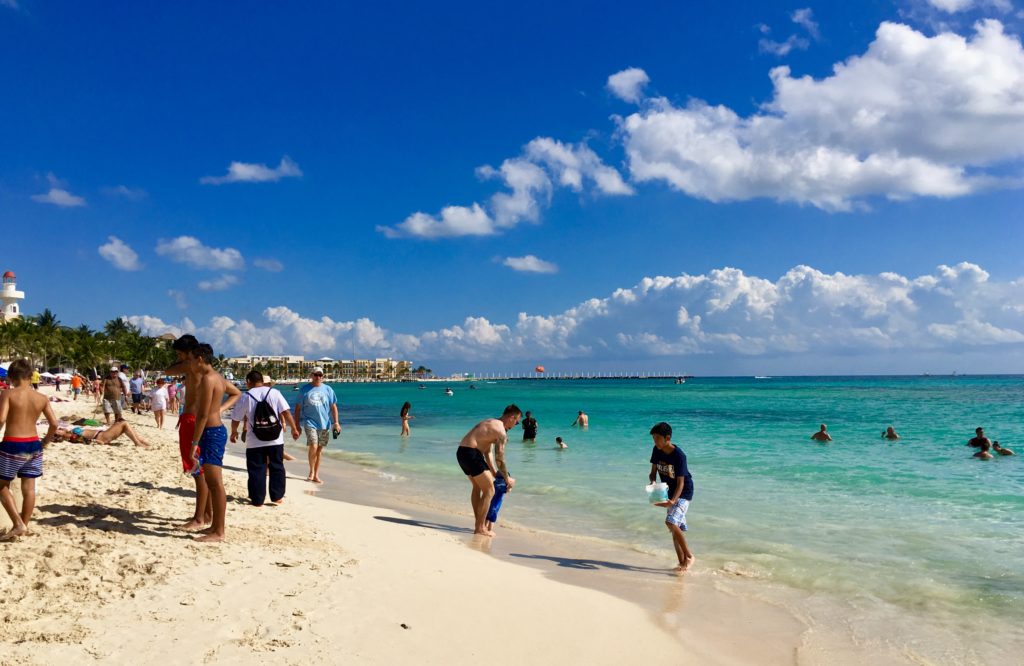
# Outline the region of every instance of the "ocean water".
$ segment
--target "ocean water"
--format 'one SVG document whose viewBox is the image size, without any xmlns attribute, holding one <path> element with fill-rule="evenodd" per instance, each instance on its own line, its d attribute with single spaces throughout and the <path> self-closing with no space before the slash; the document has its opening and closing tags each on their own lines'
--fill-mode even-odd
<svg viewBox="0 0 1024 666">
<path fill-rule="evenodd" d="M 505 519 L 541 529 L 593 536 L 673 557 L 661 510 L 648 506 L 645 493 L 651 448 L 650 427 L 661 419 L 673 425 L 675 442 L 685 450 L 695 487 L 687 537 L 701 565 L 768 581 L 808 594 L 843 600 L 851 609 L 884 608 L 890 613 L 954 623 L 960 617 L 1018 627 L 1024 615 L 1024 377 L 1016 376 L 915 377 L 694 378 L 679 386 L 668 380 L 526 380 L 451 384 L 455 396 L 444 396 L 445 384 L 337 384 L 344 432 L 328 449 L 330 456 L 381 469 L 381 484 L 394 484 L 395 493 L 422 492 L 441 502 L 465 505 L 468 485 L 455 460 L 456 444 L 471 426 L 513 402 L 540 422 L 537 443 L 523 444 L 521 428 L 511 431 L 507 462 L 518 484 L 502 510 Z M 1017 450 L 1018 455 L 979 462 L 965 444 L 979 424 L 990 438 Z M 400 438 L 399 409 L 405 400 L 412 402 L 412 437 Z M 808 440 L 820 423 L 827 423 L 835 442 L 821 445 Z M 590 415 L 590 428 L 584 431 L 569 426 L 580 408 Z M 893 443 L 879 437 L 892 424 L 903 438 Z M 569 450 L 556 450 L 554 437 L 566 439 Z"/>
</svg>

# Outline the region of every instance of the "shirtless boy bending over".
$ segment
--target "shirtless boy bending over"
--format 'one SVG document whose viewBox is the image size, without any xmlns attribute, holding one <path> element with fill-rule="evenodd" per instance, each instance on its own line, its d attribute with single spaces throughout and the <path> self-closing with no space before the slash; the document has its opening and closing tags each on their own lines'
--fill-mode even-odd
<svg viewBox="0 0 1024 666">
<path fill-rule="evenodd" d="M 197 541 L 216 542 L 223 540 L 225 533 L 226 499 L 222 476 L 223 458 L 228 435 L 221 418 L 222 411 L 230 411 L 241 395 L 240 390 L 214 370 L 211 364 L 214 358 L 212 346 L 201 342 L 191 354 L 190 363 L 190 373 L 198 377 L 198 392 L 195 431 L 192 437 L 193 452 L 192 457 L 195 466 L 201 465 L 213 507 L 212 524 Z"/>
<path fill-rule="evenodd" d="M 504 456 L 504 448 L 508 439 L 507 431 L 519 423 L 522 412 L 516 405 L 512 404 L 506 407 L 501 417 L 488 419 L 477 424 L 463 437 L 457 450 L 457 460 L 462 470 L 470 480 L 472 486 L 471 500 L 475 521 L 474 534 L 493 536 L 493 532 L 485 526 L 489 506 L 494 495 L 494 478 L 499 474 L 506 480 L 507 492 L 511 492 L 515 482 L 508 472 Z"/>
<path fill-rule="evenodd" d="M 3 440 L 0 444 L 0 500 L 12 523 L 12 528 L 0 537 L 0 541 L 12 540 L 29 533 L 28 524 L 35 506 L 35 479 L 42 475 L 42 450 L 55 436 L 58 423 L 47 398 L 31 387 L 32 367 L 27 359 L 19 359 L 12 362 L 8 370 L 8 380 L 12 387 L 0 393 L 0 427 L 5 427 Z M 10 486 L 16 476 L 21 479 L 22 509 L 18 511 Z M 50 424 L 46 436 L 40 442 L 36 428 L 36 423 L 42 413 Z"/>
</svg>

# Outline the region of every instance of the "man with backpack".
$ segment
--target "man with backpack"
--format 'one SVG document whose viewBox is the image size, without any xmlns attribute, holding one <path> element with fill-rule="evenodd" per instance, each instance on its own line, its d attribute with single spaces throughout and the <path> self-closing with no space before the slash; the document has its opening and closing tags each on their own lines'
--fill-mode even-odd
<svg viewBox="0 0 1024 666">
<path fill-rule="evenodd" d="M 238 425 L 244 421 L 242 440 L 246 445 L 246 455 L 248 475 L 248 493 L 252 504 L 258 507 L 263 505 L 267 494 L 267 480 L 269 467 L 269 495 L 272 503 L 281 504 L 285 493 L 286 473 L 283 461 L 284 449 L 284 432 L 282 421 L 288 425 L 293 439 L 298 439 L 299 431 L 292 416 L 288 402 L 278 390 L 264 385 L 262 373 L 253 369 L 246 377 L 247 392 L 236 405 L 232 413 L 230 442 L 238 441 Z"/>
</svg>

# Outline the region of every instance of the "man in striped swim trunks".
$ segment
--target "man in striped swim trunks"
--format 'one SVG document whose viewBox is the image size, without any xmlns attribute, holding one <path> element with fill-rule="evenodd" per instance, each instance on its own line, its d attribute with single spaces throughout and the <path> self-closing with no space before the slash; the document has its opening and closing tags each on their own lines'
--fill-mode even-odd
<svg viewBox="0 0 1024 666">
<path fill-rule="evenodd" d="M 12 523 L 12 528 L 0 537 L 0 541 L 12 540 L 29 533 L 28 524 L 35 506 L 35 479 L 42 475 L 42 450 L 53 438 L 57 430 L 58 422 L 46 397 L 31 388 L 32 367 L 26 359 L 19 359 L 11 363 L 8 372 L 8 380 L 11 384 L 11 388 L 0 393 L 0 427 L 5 427 L 3 439 L 0 443 L 0 500 Z M 10 485 L 16 477 L 21 479 L 22 507 L 19 513 Z M 39 440 L 36 424 L 40 414 L 44 414 L 49 424 L 48 432 L 43 440 Z"/>
</svg>

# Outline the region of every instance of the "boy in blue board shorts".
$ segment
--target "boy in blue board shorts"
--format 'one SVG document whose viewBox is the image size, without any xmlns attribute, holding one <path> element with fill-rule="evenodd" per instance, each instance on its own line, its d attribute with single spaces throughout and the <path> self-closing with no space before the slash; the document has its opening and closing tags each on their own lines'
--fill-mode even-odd
<svg viewBox="0 0 1024 666">
<path fill-rule="evenodd" d="M 650 482 L 654 482 L 656 474 L 660 476 L 661 481 L 667 484 L 669 499 L 654 505 L 667 508 L 665 523 L 671 534 L 678 561 L 675 571 L 682 573 L 689 569 L 694 563 L 695 559 L 687 544 L 684 533 L 687 529 L 686 516 L 689 504 L 693 497 L 693 481 L 687 466 L 686 457 L 681 448 L 671 443 L 672 429 L 667 422 L 659 422 L 653 426 L 650 432 L 654 442 L 650 461 L 652 465 L 649 477 Z"/>
<path fill-rule="evenodd" d="M 0 541 L 14 540 L 30 533 L 28 525 L 35 506 L 35 482 L 43 473 L 43 448 L 55 437 L 58 423 L 47 398 L 31 388 L 32 366 L 27 359 L 17 359 L 10 364 L 7 377 L 13 387 L 0 392 L 0 428 L 4 429 L 3 439 L 0 443 L 0 502 L 11 521 L 13 527 L 0 537 Z M 16 478 L 20 479 L 22 495 L 22 508 L 18 510 L 10 487 Z M 40 415 L 44 415 L 49 425 L 45 438 L 41 442 L 37 432 L 36 423 Z"/>
</svg>

